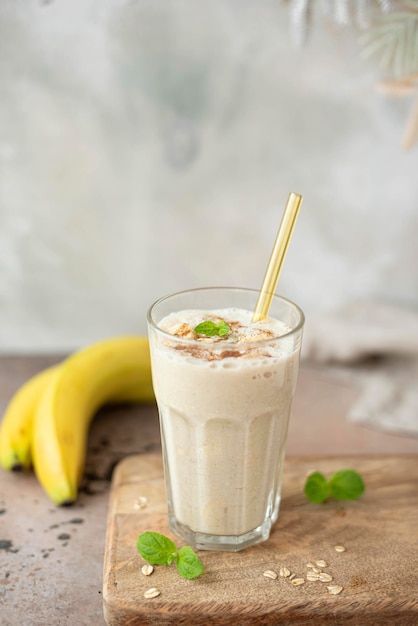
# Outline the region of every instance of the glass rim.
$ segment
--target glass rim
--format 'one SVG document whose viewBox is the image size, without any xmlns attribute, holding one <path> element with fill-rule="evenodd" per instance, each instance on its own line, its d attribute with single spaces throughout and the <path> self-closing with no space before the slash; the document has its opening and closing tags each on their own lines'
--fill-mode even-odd
<svg viewBox="0 0 418 626">
<path fill-rule="evenodd" d="M 210 287 L 203 287 L 191 288 L 174 292 L 159 298 L 148 308 L 147 315 L 147 320 L 150 326 L 166 337 L 173 341 L 173 340 L 192 345 L 197 344 L 202 348 L 202 343 L 197 340 L 178 337 L 160 328 L 153 318 L 153 310 L 160 304 L 174 297 L 201 291 L 237 291 L 251 293 L 258 296 L 260 290 L 244 287 L 212 286 Z M 262 345 L 287 338 L 300 332 L 304 326 L 305 320 L 305 316 L 301 308 L 294 302 L 280 295 L 273 294 L 273 301 L 278 300 L 295 309 L 299 316 L 299 321 L 293 328 L 281 335 L 266 339 L 250 341 L 246 342 L 246 345 Z M 219 347 L 219 342 L 214 342 L 210 344 L 205 344 L 206 348 Z M 230 344 L 228 349 L 238 349 L 238 345 Z"/>
</svg>

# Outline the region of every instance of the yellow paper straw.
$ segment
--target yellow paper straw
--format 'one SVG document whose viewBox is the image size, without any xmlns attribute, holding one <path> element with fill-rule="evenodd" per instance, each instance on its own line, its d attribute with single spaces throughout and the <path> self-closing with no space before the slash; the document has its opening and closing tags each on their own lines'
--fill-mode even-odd
<svg viewBox="0 0 418 626">
<path fill-rule="evenodd" d="M 273 296 L 275 292 L 280 273 L 299 210 L 302 202 L 302 196 L 298 194 L 291 192 L 289 196 L 277 234 L 271 255 L 253 314 L 252 321 L 255 322 L 263 319 L 267 317 Z"/>
</svg>

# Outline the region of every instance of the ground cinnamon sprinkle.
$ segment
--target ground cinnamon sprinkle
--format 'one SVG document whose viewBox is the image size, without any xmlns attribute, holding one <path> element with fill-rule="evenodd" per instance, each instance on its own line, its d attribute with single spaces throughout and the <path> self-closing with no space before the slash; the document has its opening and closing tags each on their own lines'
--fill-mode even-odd
<svg viewBox="0 0 418 626">
<path fill-rule="evenodd" d="M 257 329 L 254 334 L 244 335 L 240 334 L 240 329 L 246 327 L 239 321 L 235 320 L 229 321 L 227 321 L 230 331 L 227 336 L 220 337 L 218 336 L 202 336 L 195 332 L 191 325 L 185 322 L 182 323 L 170 334 L 181 339 L 192 340 L 195 345 L 190 345 L 186 343 L 174 344 L 170 346 L 175 350 L 186 353 L 195 358 L 210 361 L 219 361 L 228 358 L 244 358 L 267 357 L 272 356 L 266 351 L 255 347 L 251 348 L 239 349 L 239 345 L 260 341 L 272 339 L 276 336 L 269 329 Z M 218 344 L 220 343 L 227 343 L 233 346 L 237 346 L 237 349 L 227 349 L 219 351 L 208 350 L 203 344 Z M 209 314 L 208 319 L 217 323 L 224 320 L 217 316 L 210 316 Z M 196 343 L 202 344 L 202 347 L 196 345 Z"/>
<path fill-rule="evenodd" d="M 208 350 L 203 347 L 192 346 L 185 344 L 178 344 L 171 347 L 177 350 L 186 353 L 194 357 L 209 361 L 220 360 L 230 357 L 238 358 L 245 355 L 242 352 L 233 350 L 226 350 L 219 352 L 213 352 Z"/>
<path fill-rule="evenodd" d="M 186 323 L 182 323 L 177 329 L 174 334 L 174 336 L 177 336 L 182 338 L 193 339 L 197 339 L 197 335 L 191 326 L 190 326 Z"/>
<path fill-rule="evenodd" d="M 215 352 L 206 349 L 202 346 L 201 348 L 195 345 L 181 344 L 177 344 L 170 346 L 175 350 L 186 353 L 193 357 L 208 361 L 219 361 L 228 358 L 246 358 L 265 357 L 270 358 L 272 355 L 265 351 L 262 351 L 255 348 L 247 350 L 226 350 Z"/>
</svg>

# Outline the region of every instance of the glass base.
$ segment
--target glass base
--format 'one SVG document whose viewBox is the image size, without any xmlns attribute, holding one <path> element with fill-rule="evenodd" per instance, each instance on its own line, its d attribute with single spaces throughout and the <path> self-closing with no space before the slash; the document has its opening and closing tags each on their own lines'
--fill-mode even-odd
<svg viewBox="0 0 418 626">
<path fill-rule="evenodd" d="M 274 522 L 270 517 L 261 525 L 254 529 L 244 534 L 238 536 L 218 535 L 212 535 L 193 531 L 188 527 L 181 523 L 174 517 L 169 518 L 170 529 L 180 538 L 187 542 L 187 544 L 196 549 L 203 550 L 207 550 L 237 552 L 244 549 L 259 543 L 265 541 L 269 538 L 272 526 Z"/>
</svg>

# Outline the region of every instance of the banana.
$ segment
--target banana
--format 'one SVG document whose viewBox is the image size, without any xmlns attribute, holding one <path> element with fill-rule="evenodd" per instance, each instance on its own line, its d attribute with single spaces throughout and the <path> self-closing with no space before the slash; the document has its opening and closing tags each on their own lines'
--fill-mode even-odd
<svg viewBox="0 0 418 626">
<path fill-rule="evenodd" d="M 70 504 L 76 500 L 79 486 L 84 468 L 89 427 L 93 417 L 99 408 L 106 403 L 118 401 L 145 402 L 154 400 L 148 338 L 139 336 L 131 336 L 109 339 L 93 344 L 75 353 L 69 357 L 53 372 L 39 401 L 35 414 L 32 437 L 32 452 L 34 469 L 39 481 L 52 501 L 59 505 Z"/>
<path fill-rule="evenodd" d="M 35 375 L 20 387 L 11 399 L 5 411 L 0 427 L 0 465 L 7 470 L 13 470 L 28 469 L 31 465 L 31 442 L 33 421 L 36 407 L 42 394 L 47 386 L 58 366 L 53 366 Z"/>
</svg>

